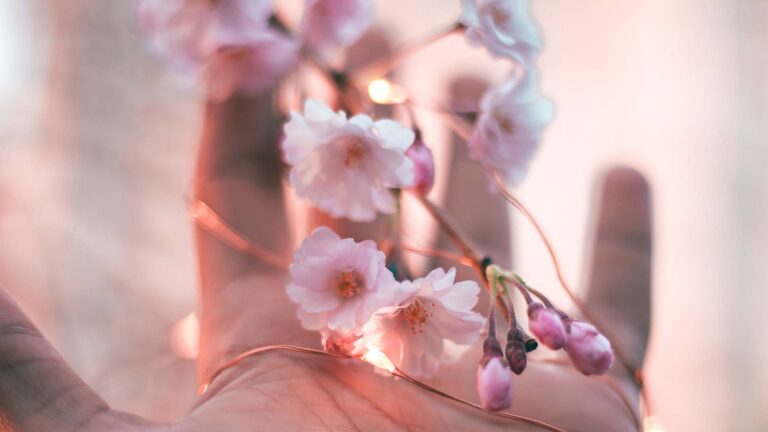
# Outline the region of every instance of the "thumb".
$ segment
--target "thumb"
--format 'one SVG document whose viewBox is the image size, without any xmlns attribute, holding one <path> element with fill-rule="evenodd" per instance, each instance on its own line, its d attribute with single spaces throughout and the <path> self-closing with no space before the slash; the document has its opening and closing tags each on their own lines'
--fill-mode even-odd
<svg viewBox="0 0 768 432">
<path fill-rule="evenodd" d="M 101 419 L 114 416 L 105 402 L 77 376 L 17 305 L 4 291 L 0 290 L 0 417 L 0 430 L 10 426 L 10 430 L 37 431 L 57 430 L 61 431 L 80 430 L 95 422 L 106 427 L 109 423 L 101 423 Z"/>
<path fill-rule="evenodd" d="M 587 300 L 599 320 L 620 347 L 631 367 L 638 368 L 642 366 L 649 334 L 652 236 L 651 199 L 648 184 L 641 174 L 631 168 L 615 168 L 608 173 L 604 182 L 595 233 L 591 272 Z"/>
</svg>

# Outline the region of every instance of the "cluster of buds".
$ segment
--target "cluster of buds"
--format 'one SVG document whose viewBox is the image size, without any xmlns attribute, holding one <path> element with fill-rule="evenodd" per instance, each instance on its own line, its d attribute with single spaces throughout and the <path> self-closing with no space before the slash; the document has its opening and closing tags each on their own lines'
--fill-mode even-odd
<svg viewBox="0 0 768 432">
<path fill-rule="evenodd" d="M 612 365 L 614 356 L 609 340 L 596 329 L 592 324 L 574 319 L 556 308 L 547 300 L 548 306 L 531 300 L 528 305 L 529 328 L 540 343 L 553 350 L 564 349 L 575 369 L 586 375 L 600 375 L 606 372 Z"/>
<path fill-rule="evenodd" d="M 477 378 L 477 391 L 483 408 L 490 411 L 498 411 L 508 408 L 511 401 L 511 371 L 518 375 L 522 374 L 527 365 L 527 354 L 537 348 L 539 343 L 553 350 L 563 349 L 567 354 L 574 368 L 585 375 L 602 375 L 612 366 L 614 356 L 609 340 L 592 325 L 572 318 L 557 308 L 542 294 L 526 285 L 524 281 L 516 275 L 511 275 L 494 266 L 487 273 L 498 282 L 509 281 L 520 290 L 527 303 L 528 328 L 535 338 L 531 338 L 518 323 L 511 308 L 510 328 L 507 334 L 507 342 L 503 354 L 499 342 L 496 337 L 494 311 L 489 312 L 489 325 L 488 336 L 484 343 L 484 354 L 480 362 Z M 537 296 L 542 302 L 533 300 L 531 293 Z M 505 368 L 504 374 L 499 370 L 500 366 Z"/>
</svg>

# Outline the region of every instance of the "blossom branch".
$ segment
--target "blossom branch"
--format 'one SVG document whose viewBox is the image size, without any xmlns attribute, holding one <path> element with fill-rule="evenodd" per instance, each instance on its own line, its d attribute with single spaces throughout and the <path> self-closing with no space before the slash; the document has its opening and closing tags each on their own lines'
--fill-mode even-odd
<svg viewBox="0 0 768 432">
<path fill-rule="evenodd" d="M 482 261 L 482 257 L 467 243 L 452 224 L 447 219 L 440 208 L 423 195 L 417 194 L 413 194 L 433 218 L 441 229 L 461 252 L 463 256 L 471 261 L 474 268 L 490 295 L 492 295 L 492 288 L 487 277 Z M 503 296 L 497 294 L 495 299 L 497 306 L 506 320 L 509 321 L 512 313 L 505 302 Z"/>
<path fill-rule="evenodd" d="M 422 40 L 395 50 L 388 56 L 382 58 L 375 62 L 364 67 L 359 71 L 355 72 L 356 81 L 366 82 L 366 81 L 374 78 L 381 77 L 398 67 L 405 59 L 422 49 L 456 32 L 464 31 L 465 27 L 462 23 L 457 22 L 446 29 L 441 30 L 433 34 Z"/>
<path fill-rule="evenodd" d="M 612 337 L 608 337 L 609 333 L 603 332 L 604 326 L 600 325 L 584 304 L 575 294 L 566 281 L 557 256 L 551 243 L 536 219 L 528 210 L 506 187 L 501 177 L 497 171 L 491 170 L 494 181 L 497 189 L 502 196 L 506 200 L 522 213 L 527 220 L 531 223 L 544 245 L 550 257 L 557 277 L 560 284 L 564 290 L 581 314 L 611 340 L 616 340 Z M 633 366 L 629 363 L 628 358 L 620 348 L 615 344 L 613 344 L 616 356 L 622 364 L 629 372 L 632 378 L 643 393 L 642 380 L 638 379 L 637 368 Z"/>
</svg>

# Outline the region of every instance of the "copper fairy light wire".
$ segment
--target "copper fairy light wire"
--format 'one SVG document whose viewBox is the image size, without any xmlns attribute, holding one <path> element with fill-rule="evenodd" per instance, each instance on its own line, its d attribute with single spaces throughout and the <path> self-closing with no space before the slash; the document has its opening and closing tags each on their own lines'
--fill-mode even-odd
<svg viewBox="0 0 768 432">
<path fill-rule="evenodd" d="M 242 252 L 247 253 L 262 260 L 267 263 L 282 269 L 287 269 L 290 264 L 288 260 L 247 238 L 226 222 L 209 206 L 201 200 L 197 199 L 190 204 L 190 211 L 192 219 L 202 228 L 210 232 L 216 237 L 231 247 Z"/>
<path fill-rule="evenodd" d="M 488 412 L 479 405 L 456 396 L 452 395 L 416 378 L 393 366 L 390 372 L 392 376 L 400 378 L 422 389 L 446 399 L 454 401 L 468 407 L 473 408 L 487 414 L 536 426 L 544 430 L 555 432 L 568 432 L 563 429 L 545 422 L 524 416 L 507 412 Z M 281 350 L 322 356 L 355 360 L 367 364 L 372 364 L 361 358 L 349 355 L 331 353 L 317 349 L 288 345 L 269 345 L 252 349 L 239 354 L 216 369 L 209 380 L 200 386 L 198 391 L 201 395 L 209 388 L 211 383 L 225 371 L 235 366 L 244 360 L 255 355 L 271 351 Z"/>
<path fill-rule="evenodd" d="M 419 247 L 408 244 L 400 244 L 400 248 L 406 251 L 420 255 L 429 257 L 446 259 L 460 265 L 468 267 L 474 267 L 474 263 L 470 258 L 449 252 L 431 248 Z"/>
</svg>

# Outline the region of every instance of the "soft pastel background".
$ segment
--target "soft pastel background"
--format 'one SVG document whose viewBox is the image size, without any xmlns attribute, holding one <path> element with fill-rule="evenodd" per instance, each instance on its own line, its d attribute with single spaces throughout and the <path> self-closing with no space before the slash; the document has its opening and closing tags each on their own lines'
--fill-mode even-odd
<svg viewBox="0 0 768 432">
<path fill-rule="evenodd" d="M 659 415 L 668 431 L 768 431 L 768 350 L 765 343 L 768 264 L 768 0 L 587 0 L 575 1 L 533 0 L 534 11 L 547 39 L 540 63 L 543 91 L 557 102 L 557 117 L 520 195 L 536 213 L 558 247 L 568 275 L 575 283 L 584 279 L 581 269 L 588 247 L 588 223 L 597 175 L 610 163 L 629 163 L 647 173 L 655 193 L 656 239 L 653 342 L 648 363 L 649 384 Z M 0 0 L 0 284 L 20 302 L 79 373 L 115 407 L 159 419 L 171 419 L 187 410 L 194 397 L 193 364 L 174 353 L 168 341 L 173 324 L 195 309 L 196 275 L 190 225 L 184 205 L 200 126 L 200 100 L 147 55 L 133 21 L 132 1 L 75 0 Z M 498 81 L 506 69 L 454 36 L 432 47 L 405 65 L 401 80 L 425 100 L 444 94 L 451 77 L 468 73 Z M 398 43 L 414 39 L 450 24 L 458 13 L 458 0 L 380 0 L 378 21 Z M 516 267 L 539 285 L 557 289 L 542 247 L 524 223 L 514 223 Z M 432 126 L 432 144 L 440 147 L 449 135 Z M 293 13 L 300 1 L 277 2 Z"/>
</svg>

